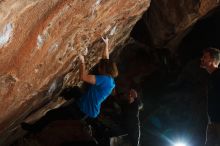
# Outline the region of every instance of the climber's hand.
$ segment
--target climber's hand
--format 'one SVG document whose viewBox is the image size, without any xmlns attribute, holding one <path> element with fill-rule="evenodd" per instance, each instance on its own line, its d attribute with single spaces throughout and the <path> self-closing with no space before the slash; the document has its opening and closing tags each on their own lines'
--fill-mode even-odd
<svg viewBox="0 0 220 146">
<path fill-rule="evenodd" d="M 81 63 L 85 63 L 85 60 L 83 55 L 79 54 L 79 59 Z"/>
</svg>

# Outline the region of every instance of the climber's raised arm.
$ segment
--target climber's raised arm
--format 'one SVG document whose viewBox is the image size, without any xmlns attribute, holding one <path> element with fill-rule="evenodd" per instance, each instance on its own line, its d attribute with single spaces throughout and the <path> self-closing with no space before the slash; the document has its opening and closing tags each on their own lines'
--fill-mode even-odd
<svg viewBox="0 0 220 146">
<path fill-rule="evenodd" d="M 80 54 L 79 57 L 80 62 L 80 66 L 79 70 L 80 80 L 84 81 L 91 84 L 95 84 L 96 82 L 96 80 L 95 75 L 89 75 L 85 68 L 85 61 L 84 56 Z"/>
<path fill-rule="evenodd" d="M 107 37 L 105 38 L 102 37 L 103 42 L 104 40 L 105 45 L 105 49 L 103 51 L 102 55 L 102 59 L 109 59 L 109 39 Z"/>
</svg>

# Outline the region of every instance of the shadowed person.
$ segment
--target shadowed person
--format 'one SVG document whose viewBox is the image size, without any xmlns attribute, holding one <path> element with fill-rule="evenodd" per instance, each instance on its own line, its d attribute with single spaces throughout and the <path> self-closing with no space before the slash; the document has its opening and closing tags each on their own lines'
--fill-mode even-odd
<svg viewBox="0 0 220 146">
<path fill-rule="evenodd" d="M 201 59 L 201 62 L 200 67 L 204 68 L 210 74 L 208 88 L 208 95 L 207 99 L 208 103 L 208 114 L 209 122 L 207 127 L 206 138 L 206 146 L 220 146 L 220 92 L 219 87 L 220 89 L 220 69 L 218 68 L 220 61 L 220 52 L 218 49 L 214 48 L 208 48 L 203 51 L 203 55 Z"/>
</svg>

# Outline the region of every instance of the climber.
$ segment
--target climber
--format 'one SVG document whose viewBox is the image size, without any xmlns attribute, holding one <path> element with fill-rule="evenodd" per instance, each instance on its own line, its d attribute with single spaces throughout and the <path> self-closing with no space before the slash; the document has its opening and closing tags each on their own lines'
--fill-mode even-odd
<svg viewBox="0 0 220 146">
<path fill-rule="evenodd" d="M 112 91 L 115 86 L 114 77 L 118 76 L 118 72 L 117 67 L 115 63 L 109 59 L 109 49 L 108 38 L 106 37 L 107 38 L 102 38 L 106 46 L 105 47 L 102 54 L 102 58 L 98 64 L 98 75 L 96 75 L 88 74 L 85 69 L 85 63 L 84 56 L 80 55 L 79 57 L 80 65 L 79 71 L 80 79 L 85 82 L 90 84 L 90 85 L 87 90 L 83 93 L 77 92 L 76 94 L 77 96 L 81 96 L 78 101 L 72 103 L 66 106 L 60 107 L 56 109 L 53 109 L 47 112 L 45 116 L 44 116 L 39 120 L 33 124 L 23 123 L 21 123 L 21 127 L 25 130 L 32 132 L 37 132 L 44 128 L 46 125 L 53 121 L 58 120 L 75 119 L 79 119 L 81 120 L 89 118 L 93 119 L 97 117 L 100 113 L 101 103 L 110 95 Z M 72 88 L 76 91 L 80 91 L 75 88 L 76 87 Z"/>
</svg>

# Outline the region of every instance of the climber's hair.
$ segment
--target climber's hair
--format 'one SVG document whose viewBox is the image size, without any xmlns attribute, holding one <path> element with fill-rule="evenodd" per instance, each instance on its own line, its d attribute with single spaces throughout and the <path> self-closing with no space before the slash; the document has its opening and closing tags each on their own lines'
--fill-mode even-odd
<svg viewBox="0 0 220 146">
<path fill-rule="evenodd" d="M 99 63 L 98 64 L 98 70 L 100 70 L 99 73 L 101 74 L 110 76 L 114 78 L 118 76 L 118 71 L 116 63 L 109 59 L 101 59 Z"/>
</svg>

